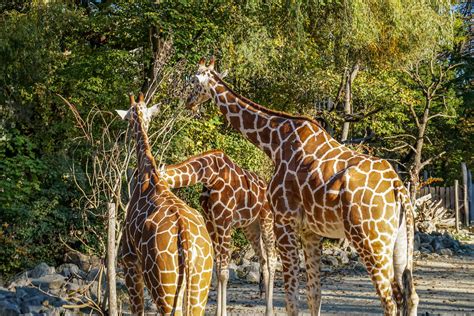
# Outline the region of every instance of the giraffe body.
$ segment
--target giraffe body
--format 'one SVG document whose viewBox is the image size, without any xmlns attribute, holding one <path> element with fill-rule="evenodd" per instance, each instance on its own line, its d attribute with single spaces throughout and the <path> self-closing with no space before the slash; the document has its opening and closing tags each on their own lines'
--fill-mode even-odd
<svg viewBox="0 0 474 316">
<path fill-rule="evenodd" d="M 312 315 L 319 315 L 321 302 L 320 265 L 322 236 L 337 238 L 346 237 L 354 246 L 363 260 L 380 298 L 386 315 L 395 315 L 398 309 L 404 309 L 404 314 L 415 315 L 418 299 L 412 280 L 413 224 L 413 210 L 405 188 L 398 176 L 387 161 L 355 152 L 340 144 L 329 135 L 313 120 L 270 110 L 247 99 L 232 91 L 213 68 L 213 60 L 207 68 L 202 59 L 194 81 L 194 89 L 187 102 L 188 107 L 193 109 L 210 98 L 215 102 L 231 125 L 266 153 L 275 163 L 275 171 L 267 189 L 267 196 L 274 213 L 276 241 L 283 265 L 283 274 L 285 282 L 287 312 L 291 315 L 298 315 L 298 274 L 299 270 L 298 239 L 301 238 L 305 259 L 307 278 L 307 299 Z"/>
<path fill-rule="evenodd" d="M 198 183 L 203 183 L 204 189 L 200 201 L 203 208 L 207 226 L 214 246 L 218 280 L 218 315 L 226 315 L 226 297 L 225 292 L 229 274 L 228 269 L 231 252 L 231 234 L 233 228 L 242 228 L 260 260 L 264 277 L 267 306 L 267 316 L 272 313 L 272 301 L 274 270 L 276 258 L 274 247 L 273 216 L 266 198 L 266 183 L 254 173 L 241 168 L 221 151 L 215 150 L 192 157 L 181 163 L 174 165 L 169 165 L 162 169 L 162 177 L 173 188 L 185 187 Z"/>
<path fill-rule="evenodd" d="M 150 117 L 146 115 L 147 111 L 141 94 L 137 105 L 131 98 L 131 108 L 127 113 L 137 144 L 138 170 L 132 196 L 128 207 L 123 237 L 121 243 L 121 260 L 124 266 L 126 282 L 130 297 L 132 314 L 144 314 L 144 286 L 146 285 L 160 313 L 164 315 L 204 315 L 212 272 L 212 243 L 201 214 L 188 206 L 171 192 L 166 182 L 161 178 L 148 142 L 147 129 Z"/>
</svg>

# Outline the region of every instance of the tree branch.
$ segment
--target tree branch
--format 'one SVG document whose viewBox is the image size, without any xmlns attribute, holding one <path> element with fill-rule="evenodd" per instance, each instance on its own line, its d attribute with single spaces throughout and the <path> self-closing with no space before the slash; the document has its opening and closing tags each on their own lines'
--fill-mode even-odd
<svg viewBox="0 0 474 316">
<path fill-rule="evenodd" d="M 439 158 L 445 154 L 446 154 L 446 151 L 444 151 L 442 152 L 437 155 L 426 160 L 420 164 L 420 166 L 419 171 L 420 171 L 426 166 L 431 163 L 433 159 L 435 159 Z"/>
</svg>

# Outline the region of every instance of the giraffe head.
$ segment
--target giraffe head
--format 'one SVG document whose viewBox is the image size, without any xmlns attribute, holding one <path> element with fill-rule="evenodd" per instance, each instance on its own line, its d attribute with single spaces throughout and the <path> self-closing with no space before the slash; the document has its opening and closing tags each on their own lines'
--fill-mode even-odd
<svg viewBox="0 0 474 316">
<path fill-rule="evenodd" d="M 135 100 L 135 97 L 132 95 L 130 95 L 130 109 L 125 111 L 126 110 L 116 110 L 116 111 L 122 119 L 130 121 L 130 124 L 134 124 L 133 123 L 140 114 L 141 118 L 141 121 L 145 130 L 148 131 L 149 124 L 152 118 L 159 113 L 159 109 L 158 105 L 154 105 L 148 109 L 145 102 L 143 93 L 140 93 L 138 99 L 138 104 Z"/>
<path fill-rule="evenodd" d="M 205 59 L 204 57 L 199 60 L 198 69 L 195 75 L 192 76 L 191 80 L 192 90 L 188 98 L 187 97 L 186 107 L 192 111 L 196 112 L 201 104 L 207 101 L 212 97 L 211 93 L 210 84 L 210 80 L 215 75 L 221 78 L 225 77 L 226 74 L 218 74 L 214 69 L 215 58 L 213 56 L 211 59 L 208 66 L 205 65 Z"/>
</svg>

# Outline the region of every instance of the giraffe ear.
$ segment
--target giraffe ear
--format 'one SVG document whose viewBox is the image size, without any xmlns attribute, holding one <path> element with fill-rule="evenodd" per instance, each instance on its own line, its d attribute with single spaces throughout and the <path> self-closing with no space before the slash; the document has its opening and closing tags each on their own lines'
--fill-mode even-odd
<svg viewBox="0 0 474 316">
<path fill-rule="evenodd" d="M 153 107 L 148 108 L 148 113 L 150 118 L 154 117 L 155 116 L 159 113 L 161 104 L 156 104 L 152 106 Z"/>
<path fill-rule="evenodd" d="M 210 60 L 210 62 L 208 68 L 210 70 L 214 70 L 215 58 L 213 55 Z"/>
<path fill-rule="evenodd" d="M 117 114 L 121 117 L 122 120 L 128 120 L 130 117 L 130 110 L 127 111 L 123 110 L 116 110 Z"/>
</svg>

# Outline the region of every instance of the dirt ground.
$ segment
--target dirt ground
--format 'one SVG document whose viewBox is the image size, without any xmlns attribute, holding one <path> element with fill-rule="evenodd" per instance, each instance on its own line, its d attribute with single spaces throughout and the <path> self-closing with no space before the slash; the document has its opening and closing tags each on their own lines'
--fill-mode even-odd
<svg viewBox="0 0 474 316">
<path fill-rule="evenodd" d="M 455 255 L 450 257 L 433 254 L 419 256 L 416 260 L 414 275 L 417 292 L 420 297 L 420 302 L 418 314 L 425 315 L 474 315 L 474 255 L 471 251 L 469 255 L 463 256 Z M 322 315 L 365 315 L 382 314 L 381 305 L 366 271 L 359 265 L 348 267 L 322 273 Z M 228 315 L 263 315 L 265 308 L 265 300 L 258 296 L 258 284 L 250 284 L 240 281 L 230 281 L 228 288 Z M 274 305 L 274 310 L 277 315 L 285 315 L 285 309 L 283 283 L 281 275 L 277 274 L 275 282 Z M 300 307 L 303 315 L 309 315 L 306 304 L 304 276 L 300 277 Z M 214 315 L 216 300 L 216 293 L 214 288 L 209 297 L 207 314 Z"/>
</svg>

